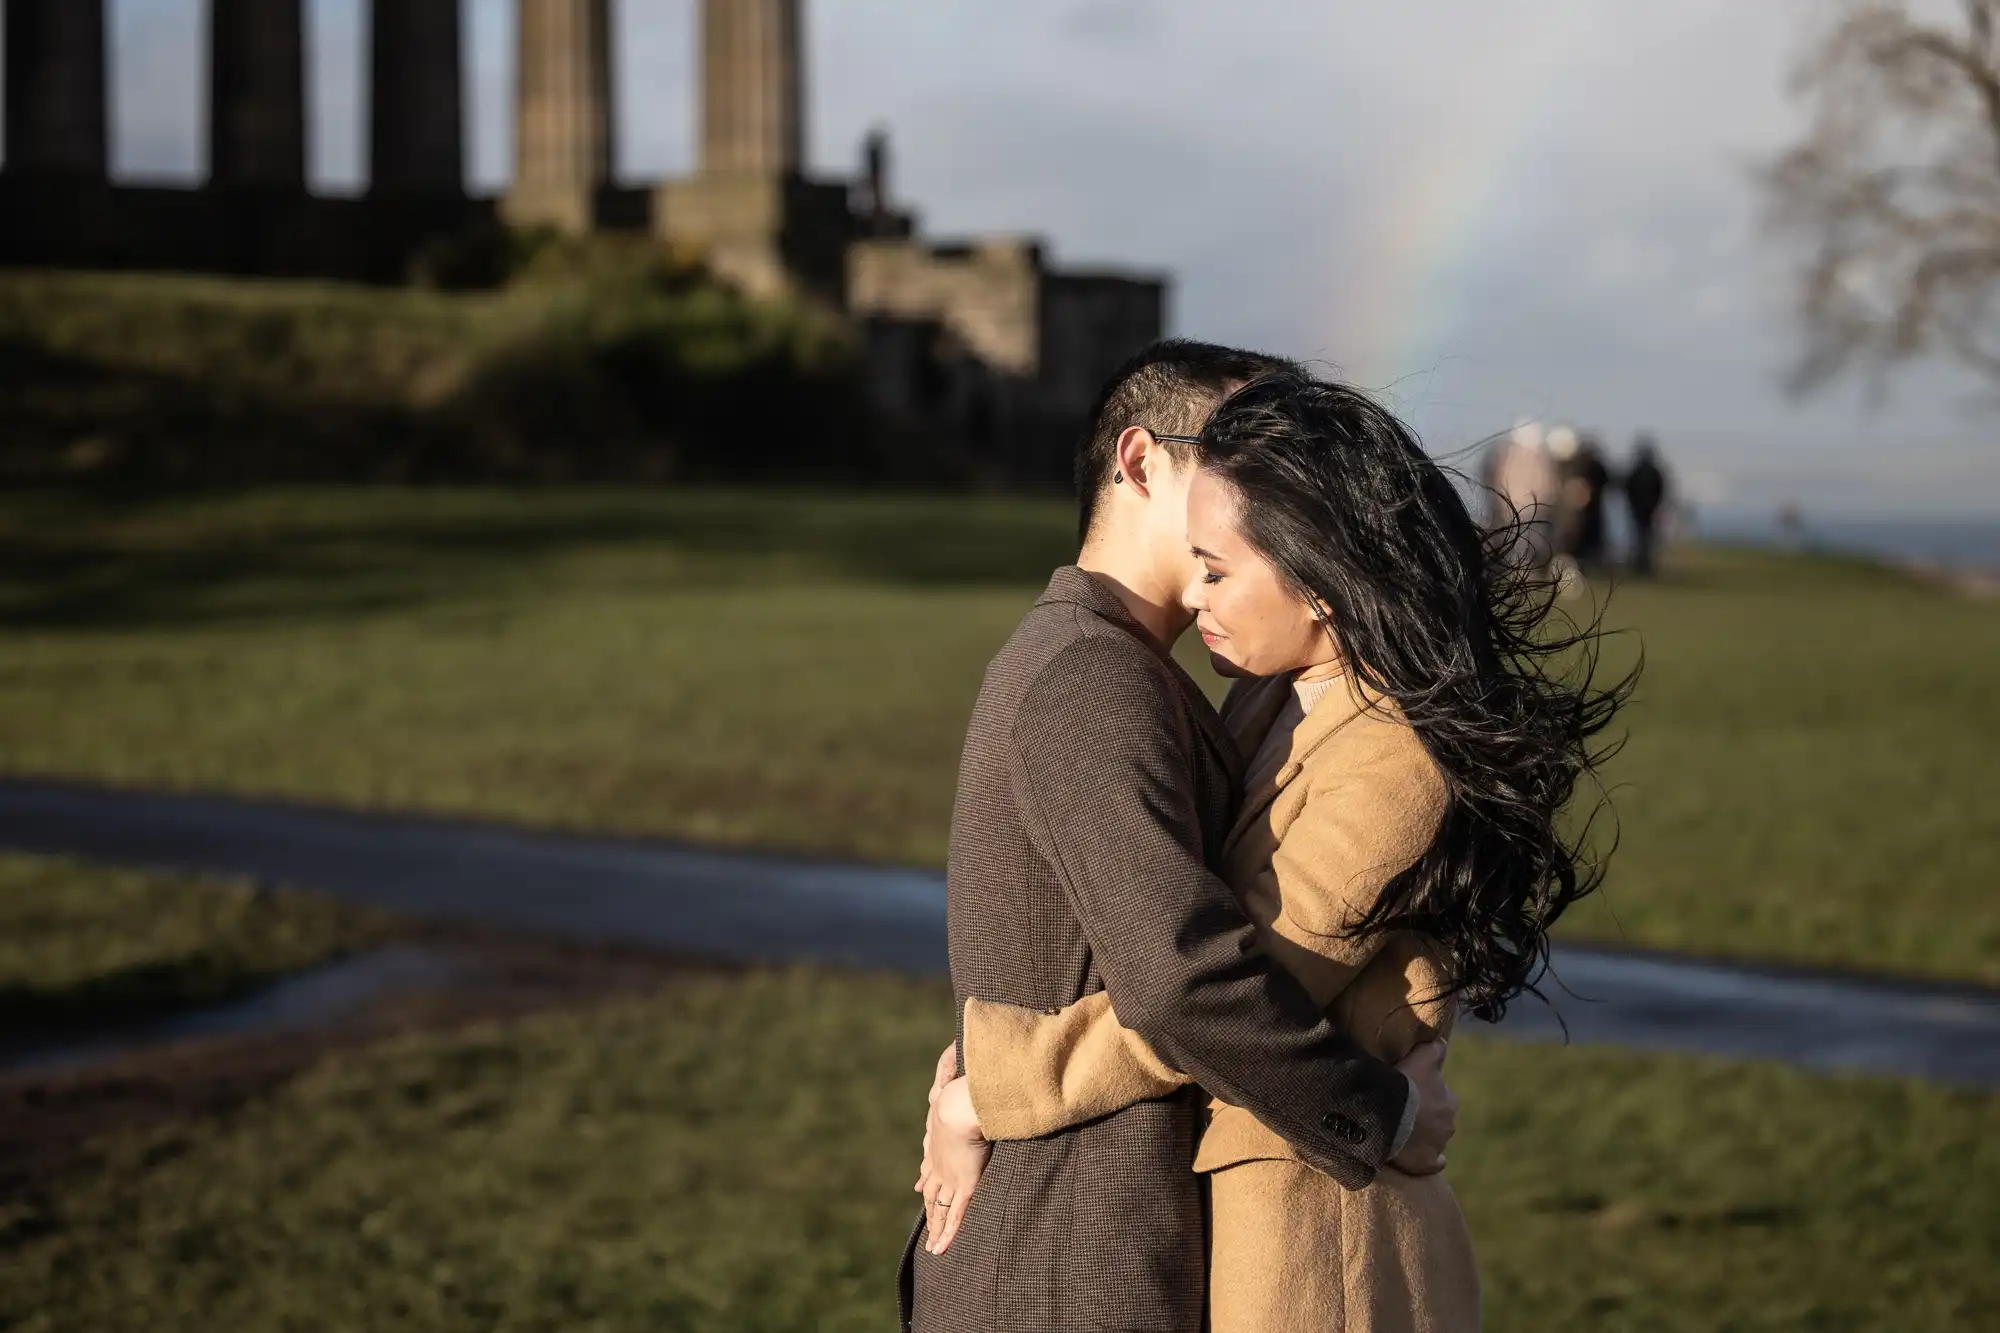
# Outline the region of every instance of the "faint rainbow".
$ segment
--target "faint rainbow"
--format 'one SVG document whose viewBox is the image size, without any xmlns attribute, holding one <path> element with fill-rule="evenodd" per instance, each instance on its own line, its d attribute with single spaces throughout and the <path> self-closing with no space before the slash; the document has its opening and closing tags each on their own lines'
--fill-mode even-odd
<svg viewBox="0 0 2000 1333">
<path fill-rule="evenodd" d="M 1363 252 L 1333 288 L 1340 306 L 1335 324 L 1353 344 L 1347 356 L 1329 348 L 1330 359 L 1367 372 L 1370 378 L 1420 375 L 1451 350 L 1447 341 L 1460 320 L 1469 279 L 1507 191 L 1525 186 L 1537 150 L 1568 107 L 1561 79 L 1596 16 L 1592 0 L 1545 0 L 1535 20 L 1519 24 L 1520 35 L 1505 49 L 1490 51 L 1450 108 L 1411 133 L 1368 222 L 1362 225 Z"/>
</svg>

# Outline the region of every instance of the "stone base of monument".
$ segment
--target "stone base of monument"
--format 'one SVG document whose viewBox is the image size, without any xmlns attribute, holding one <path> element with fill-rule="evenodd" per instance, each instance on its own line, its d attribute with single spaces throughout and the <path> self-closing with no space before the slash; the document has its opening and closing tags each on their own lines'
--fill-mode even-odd
<svg viewBox="0 0 2000 1333">
<path fill-rule="evenodd" d="M 494 204 L 457 195 L 409 193 L 358 198 L 328 198 L 285 189 L 134 187 L 75 177 L 0 173 L 0 266 L 199 272 L 226 275 L 398 283 L 409 280 L 418 259 L 434 246 L 495 225 Z"/>
</svg>

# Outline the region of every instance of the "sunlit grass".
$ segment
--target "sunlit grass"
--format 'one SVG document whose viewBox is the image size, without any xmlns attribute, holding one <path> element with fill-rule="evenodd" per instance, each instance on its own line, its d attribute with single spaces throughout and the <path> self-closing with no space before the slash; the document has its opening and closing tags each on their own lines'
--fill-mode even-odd
<svg viewBox="0 0 2000 1333">
<path fill-rule="evenodd" d="M 1606 654 L 1614 668 L 1643 646 L 1646 671 L 1626 723 L 1630 744 L 1609 771 L 1622 836 L 1607 893 L 1579 908 L 1571 929 L 1646 945 L 2000 979 L 2000 804 L 1990 796 L 2000 783 L 2000 694 L 1991 685 L 2000 661 L 2000 604 L 1974 602 L 1860 563 L 1745 552 L 1693 552 L 1660 584 L 1622 584 L 1610 598 L 1610 622 L 1628 631 Z"/>
</svg>

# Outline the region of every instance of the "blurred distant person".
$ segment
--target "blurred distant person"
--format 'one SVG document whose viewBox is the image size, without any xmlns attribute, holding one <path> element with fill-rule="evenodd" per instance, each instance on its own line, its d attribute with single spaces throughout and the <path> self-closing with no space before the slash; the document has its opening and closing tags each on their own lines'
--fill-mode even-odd
<svg viewBox="0 0 2000 1333">
<path fill-rule="evenodd" d="M 1565 511 L 1571 516 L 1572 536 L 1568 552 L 1581 568 L 1589 570 L 1601 567 L 1604 562 L 1607 543 L 1607 504 L 1612 478 L 1599 441 L 1594 437 L 1586 435 L 1581 437 L 1565 471 L 1563 494 Z"/>
<path fill-rule="evenodd" d="M 1556 474 L 1557 485 L 1553 519 L 1552 549 L 1557 561 L 1573 565 L 1579 530 L 1580 512 L 1571 489 L 1579 443 L 1577 432 L 1566 424 L 1549 429 L 1544 438 L 1545 447 Z"/>
<path fill-rule="evenodd" d="M 1633 465 L 1624 478 L 1623 487 L 1633 526 L 1633 568 L 1640 576 L 1651 576 L 1655 568 L 1655 551 L 1669 490 L 1668 479 L 1659 461 L 1656 443 L 1650 435 L 1643 434 L 1638 437 Z"/>
<path fill-rule="evenodd" d="M 1804 512 L 1798 504 L 1789 502 L 1780 506 L 1776 513 L 1775 521 L 1787 550 L 1805 550 L 1808 544 L 1808 535 Z"/>
<path fill-rule="evenodd" d="M 1494 531 L 1512 533 L 1512 559 L 1518 566 L 1536 570 L 1547 570 L 1555 554 L 1556 525 L 1559 515 L 1560 475 L 1547 447 L 1541 424 L 1525 420 L 1494 448 L 1488 464 L 1488 528 Z"/>
</svg>

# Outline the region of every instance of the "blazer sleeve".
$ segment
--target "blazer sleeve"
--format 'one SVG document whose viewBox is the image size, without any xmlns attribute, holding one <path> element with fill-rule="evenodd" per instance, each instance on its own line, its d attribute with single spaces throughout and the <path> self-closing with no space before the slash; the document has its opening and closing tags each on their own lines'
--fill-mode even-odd
<svg viewBox="0 0 2000 1333">
<path fill-rule="evenodd" d="M 1444 783 L 1413 733 L 1403 724 L 1364 713 L 1353 721 L 1335 762 L 1312 765 L 1306 801 L 1278 846 L 1271 863 L 1245 895 L 1270 952 L 1301 982 L 1323 1008 L 1332 1004 L 1391 941 L 1382 931 L 1359 940 L 1347 938 L 1349 927 L 1371 908 L 1391 881 L 1423 856 L 1442 822 L 1446 801 Z"/>
<path fill-rule="evenodd" d="M 1038 1138 L 1180 1090 L 1193 1081 L 1167 1065 L 1140 1035 L 1119 1023 L 1108 992 L 1097 992 L 1053 1013 L 972 998 L 965 1003 L 963 1054 L 972 1100 L 986 1138 L 995 1141 Z"/>
<path fill-rule="evenodd" d="M 1390 1155 L 1411 1090 L 1407 1079 L 1333 1026 L 1306 990 L 1261 948 L 1254 929 L 1229 887 L 1208 868 L 1192 776 L 1197 736 L 1163 662 L 1135 663 L 1131 647 L 1101 636 L 1085 636 L 1059 652 L 1023 698 L 1014 724 L 1010 776 L 1029 842 L 1061 882 L 1118 1014 L 1171 1067 L 1185 1072 L 1209 1092 L 1247 1110 L 1295 1147 L 1302 1159 L 1349 1188 L 1365 1188 Z"/>
</svg>

